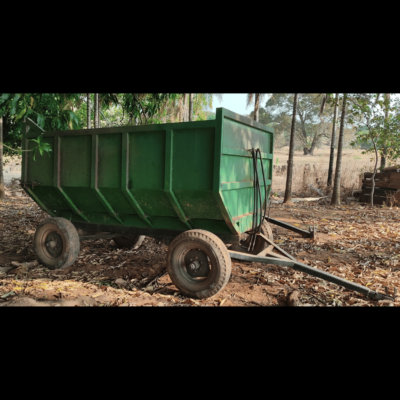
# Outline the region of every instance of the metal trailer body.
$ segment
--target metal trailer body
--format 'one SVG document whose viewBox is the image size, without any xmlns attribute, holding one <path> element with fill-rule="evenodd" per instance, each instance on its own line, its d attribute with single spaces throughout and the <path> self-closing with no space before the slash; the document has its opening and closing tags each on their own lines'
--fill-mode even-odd
<svg viewBox="0 0 400 400">
<path fill-rule="evenodd" d="M 24 152 L 22 167 L 22 183 L 27 193 L 45 211 L 52 216 L 66 218 L 79 228 L 88 230 L 155 235 L 172 238 L 187 230 L 202 229 L 212 232 L 226 243 L 238 243 L 242 234 L 251 228 L 253 215 L 253 194 L 252 157 L 248 149 L 259 148 L 262 153 L 268 195 L 271 187 L 273 148 L 273 128 L 218 107 L 215 120 L 140 126 L 45 132 L 30 122 L 23 138 L 23 150 L 31 150 L 37 144 L 29 141 L 42 133 L 42 141 L 50 144 L 54 150 L 48 154 L 37 154 L 34 162 L 32 152 Z"/>
</svg>

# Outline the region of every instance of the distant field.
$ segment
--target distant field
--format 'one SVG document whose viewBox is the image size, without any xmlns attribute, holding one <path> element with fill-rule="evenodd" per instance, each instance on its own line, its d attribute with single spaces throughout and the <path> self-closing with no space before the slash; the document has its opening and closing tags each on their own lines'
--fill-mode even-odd
<svg viewBox="0 0 400 400">
<path fill-rule="evenodd" d="M 295 164 L 306 164 L 313 163 L 324 164 L 329 165 L 330 148 L 329 146 L 325 146 L 319 149 L 315 149 L 313 156 L 307 155 L 308 156 L 303 155 L 303 151 L 295 151 L 295 155 L 294 160 Z M 343 149 L 343 160 L 349 161 L 353 161 L 360 164 L 373 167 L 374 162 L 369 161 L 374 154 L 369 154 L 365 155 L 361 154 L 362 150 L 348 149 Z M 274 151 L 274 165 L 277 165 L 277 158 L 280 165 L 286 165 L 288 158 L 289 148 L 288 146 Z M 335 163 L 336 161 L 337 149 L 335 149 Z"/>
<path fill-rule="evenodd" d="M 313 156 L 309 155 L 305 156 L 302 151 L 296 151 L 294 158 L 294 174 L 292 186 L 294 192 L 298 195 L 313 196 L 317 195 L 308 185 L 318 188 L 328 193 L 326 184 L 327 180 L 329 163 L 330 147 L 325 145 L 323 148 L 316 149 Z M 369 154 L 363 155 L 362 150 L 348 149 L 344 149 L 343 152 L 341 176 L 341 185 L 344 194 L 345 190 L 350 193 L 352 189 L 361 189 L 361 182 L 360 177 L 364 171 L 372 171 L 374 166 L 375 160 L 370 161 L 374 154 Z M 285 189 L 286 183 L 286 169 L 288 157 L 289 147 L 285 147 L 274 151 L 274 171 L 272 183 L 272 191 L 278 194 L 282 194 Z M 337 149 L 335 149 L 334 170 L 335 172 L 336 164 Z M 378 160 L 378 168 L 380 164 L 380 160 Z"/>
</svg>

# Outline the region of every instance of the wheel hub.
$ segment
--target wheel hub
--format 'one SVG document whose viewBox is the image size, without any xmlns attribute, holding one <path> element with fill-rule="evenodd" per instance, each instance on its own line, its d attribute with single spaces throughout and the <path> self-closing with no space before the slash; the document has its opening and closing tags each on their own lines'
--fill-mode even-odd
<svg viewBox="0 0 400 400">
<path fill-rule="evenodd" d="M 209 262 L 206 254 L 200 250 L 190 250 L 185 257 L 185 263 L 187 272 L 191 277 L 195 278 L 200 277 L 207 277 L 210 271 Z"/>
<path fill-rule="evenodd" d="M 48 252 L 51 256 L 55 258 L 59 257 L 62 252 L 63 246 L 63 242 L 61 236 L 56 232 L 51 232 L 46 238 L 45 242 L 46 248 Z"/>
</svg>

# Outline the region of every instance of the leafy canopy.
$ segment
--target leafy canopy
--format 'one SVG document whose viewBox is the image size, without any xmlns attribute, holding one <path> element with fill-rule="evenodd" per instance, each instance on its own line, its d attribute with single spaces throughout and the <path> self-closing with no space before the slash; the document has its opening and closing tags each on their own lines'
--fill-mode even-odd
<svg viewBox="0 0 400 400">
<path fill-rule="evenodd" d="M 373 94 L 357 93 L 351 95 L 349 103 L 349 121 L 359 128 L 356 134 L 356 139 L 350 144 L 360 146 L 365 148 L 363 154 L 374 152 L 376 145 L 377 150 L 382 155 L 384 153 L 388 160 L 393 162 L 400 158 L 400 138 L 399 134 L 400 126 L 400 104 L 399 99 L 382 98 L 379 94 Z M 370 146 L 371 141 L 374 146 Z"/>
</svg>

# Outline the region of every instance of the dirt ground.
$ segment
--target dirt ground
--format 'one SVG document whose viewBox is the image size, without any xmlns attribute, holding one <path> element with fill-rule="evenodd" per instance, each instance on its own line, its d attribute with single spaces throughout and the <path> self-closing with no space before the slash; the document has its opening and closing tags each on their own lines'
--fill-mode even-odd
<svg viewBox="0 0 400 400">
<path fill-rule="evenodd" d="M 400 298 L 395 301 L 374 301 L 354 292 L 288 268 L 262 264 L 232 261 L 232 275 L 224 290 L 212 298 L 203 300 L 192 300 L 181 295 L 166 274 L 166 262 L 167 246 L 148 237 L 138 249 L 122 250 L 117 248 L 113 240 L 105 239 L 82 241 L 78 260 L 70 267 L 60 270 L 50 270 L 40 265 L 23 264 L 37 260 L 32 247 L 33 236 L 38 223 L 48 216 L 28 197 L 16 187 L 7 189 L 8 196 L 0 205 L 0 306 L 92 306 L 96 307 L 113 306 L 228 306 L 285 306 L 289 304 L 289 296 L 295 291 L 299 291 L 298 306 L 398 306 Z M 304 228 L 315 224 L 318 232 L 317 240 L 303 239 L 299 235 L 281 228 L 273 228 L 275 241 L 285 250 L 302 262 L 369 287 L 384 293 L 386 286 L 390 295 L 400 286 L 400 219 L 399 210 L 379 207 L 372 209 L 358 203 L 351 206 L 330 207 L 315 201 L 287 206 L 280 204 L 271 204 L 270 216 Z M 11 262 L 22 263 L 12 270 Z"/>
</svg>

